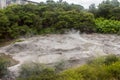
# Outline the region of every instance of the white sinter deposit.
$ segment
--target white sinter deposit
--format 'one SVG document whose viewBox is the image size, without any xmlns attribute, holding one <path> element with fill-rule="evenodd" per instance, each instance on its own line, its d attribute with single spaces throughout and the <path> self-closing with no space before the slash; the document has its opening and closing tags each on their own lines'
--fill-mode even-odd
<svg viewBox="0 0 120 80">
<path fill-rule="evenodd" d="M 25 41 L 13 43 L 7 46 L 3 47 L 0 48 L 0 53 L 5 53 L 10 55 L 16 60 L 20 63 L 14 66 L 8 68 L 13 72 L 18 72 L 19 68 L 19 66 L 25 62 L 37 62 L 46 64 L 50 64 L 62 61 L 66 61 L 67 66 L 73 66 L 82 64 L 89 59 L 98 56 L 110 54 L 114 54 L 119 55 L 120 53 L 120 36 L 115 35 L 111 35 L 93 34 L 83 34 L 79 35 L 79 33 L 68 33 L 70 34 L 57 35 L 53 35 L 39 36 L 28 38 L 22 39 Z"/>
</svg>

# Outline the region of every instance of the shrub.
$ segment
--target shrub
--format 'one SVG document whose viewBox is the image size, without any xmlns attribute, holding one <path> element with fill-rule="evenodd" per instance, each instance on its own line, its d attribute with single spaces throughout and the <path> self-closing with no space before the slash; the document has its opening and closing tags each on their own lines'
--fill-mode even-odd
<svg viewBox="0 0 120 80">
<path fill-rule="evenodd" d="M 120 80 L 120 61 L 118 62 L 116 62 L 112 64 L 106 68 L 106 72 L 110 73 L 111 78 L 114 80 Z"/>
<path fill-rule="evenodd" d="M 4 77 L 7 73 L 8 72 L 7 68 L 8 64 L 8 60 L 4 58 L 3 59 L 0 55 L 0 78 Z"/>
<path fill-rule="evenodd" d="M 57 79 L 60 80 L 120 80 L 120 57 L 118 57 L 114 55 L 109 55 L 107 56 L 94 59 L 87 64 L 75 69 L 70 69 L 62 72 L 59 77 L 61 77 Z"/>
<path fill-rule="evenodd" d="M 118 57 L 115 55 L 107 55 L 109 56 L 105 57 L 104 63 L 107 65 L 110 65 L 118 61 L 120 61 L 120 57 Z"/>
<path fill-rule="evenodd" d="M 78 71 L 74 69 L 69 69 L 71 70 L 67 70 L 63 72 L 58 76 L 57 80 L 83 80 L 82 76 L 79 72 L 78 74 Z"/>
<path fill-rule="evenodd" d="M 23 65 L 22 65 L 19 78 L 17 79 L 20 80 L 55 80 L 56 74 L 53 68 L 49 68 L 45 66 L 38 63 L 27 63 Z"/>
<path fill-rule="evenodd" d="M 111 55 L 103 56 L 98 58 L 92 59 L 87 62 L 89 65 L 111 65 L 111 64 L 116 62 L 119 61 L 120 61 L 120 57 L 112 54 Z"/>
<path fill-rule="evenodd" d="M 120 21 L 112 20 L 108 20 L 103 18 L 99 18 L 95 20 L 95 22 L 98 34 L 99 33 L 106 33 L 115 34 L 119 34 L 120 28 Z"/>
</svg>

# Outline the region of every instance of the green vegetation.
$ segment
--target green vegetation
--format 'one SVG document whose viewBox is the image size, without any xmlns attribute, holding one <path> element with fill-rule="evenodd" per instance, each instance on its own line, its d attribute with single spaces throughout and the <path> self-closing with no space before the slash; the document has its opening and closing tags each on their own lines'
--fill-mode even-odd
<svg viewBox="0 0 120 80">
<path fill-rule="evenodd" d="M 88 63 L 80 67 L 76 68 L 69 69 L 64 71 L 62 71 L 58 73 L 58 72 L 56 73 L 55 69 L 51 68 L 44 67 L 38 64 L 27 65 L 26 63 L 26 66 L 22 67 L 21 72 L 20 78 L 17 80 L 120 80 L 120 57 L 118 56 L 113 55 L 109 55 L 104 57 L 104 56 L 88 61 Z"/>
<path fill-rule="evenodd" d="M 51 68 L 44 65 L 42 65 L 38 63 L 26 63 L 21 66 L 20 76 L 16 79 L 19 80 L 120 80 L 120 56 L 110 55 L 106 56 L 104 56 L 94 59 L 88 61 L 88 63 L 84 65 L 77 68 L 73 68 L 66 70 L 58 72 L 60 71 L 58 69 L 60 68 L 56 67 L 52 68 L 51 66 Z M 8 72 L 7 68 L 9 64 L 8 59 L 1 57 L 0 58 L 0 78 L 3 78 L 6 74 L 7 76 Z M 58 68 L 57 70 L 56 68 L 57 68 Z M 60 69 L 61 71 L 61 67 Z"/>
<path fill-rule="evenodd" d="M 18 79 L 19 80 L 54 80 L 56 77 L 57 76 L 55 70 L 53 68 L 49 68 L 45 66 L 38 63 L 26 63 L 28 64 L 24 64 L 21 66 L 21 70 L 20 75 Z"/>
<path fill-rule="evenodd" d="M 72 4 L 68 4 L 67 2 L 60 0 L 56 2 L 52 0 L 48 0 L 44 3 L 45 2 L 42 2 L 37 5 L 30 4 L 24 5 L 13 5 L 6 7 L 8 8 L 2 9 L 0 11 L 0 41 L 10 40 L 13 39 L 17 38 L 21 36 L 30 36 L 38 34 L 57 33 L 63 33 L 66 31 L 73 29 L 78 30 L 82 33 L 94 33 L 92 32 L 101 33 L 112 33 L 116 34 L 120 33 L 120 29 L 119 31 L 120 25 L 120 3 L 119 4 L 118 0 L 110 0 L 112 1 L 106 0 L 99 4 L 98 8 L 96 8 L 94 4 L 91 4 L 88 10 L 84 9 L 85 8 L 80 5 Z M 105 19 L 102 19 L 103 17 Z M 101 16 L 102 18 L 100 18 Z"/>
<path fill-rule="evenodd" d="M 0 79 L 4 78 L 8 75 L 10 74 L 8 69 L 7 68 L 11 66 L 13 66 L 19 63 L 19 62 L 15 60 L 9 55 L 3 54 L 5 53 L 0 53 Z"/>
<path fill-rule="evenodd" d="M 120 78 L 120 57 L 118 57 L 114 55 L 110 55 L 106 57 L 103 57 L 97 58 L 88 62 L 89 63 L 78 68 L 68 70 L 64 71 L 61 73 L 60 72 L 60 77 L 58 78 L 61 78 L 56 80 L 119 80 Z"/>
<path fill-rule="evenodd" d="M 99 18 L 95 20 L 97 31 L 97 32 L 102 33 L 107 33 L 116 34 L 120 34 L 120 21 L 114 20 L 108 20 L 103 18 Z"/>
<path fill-rule="evenodd" d="M 7 68 L 8 64 L 8 60 L 4 58 L 1 56 L 0 57 L 0 78 L 3 78 L 8 72 Z"/>
<path fill-rule="evenodd" d="M 6 8 L 2 10 L 0 10 L 0 41 L 2 41 L 17 38 L 21 36 L 29 36 L 37 34 L 55 33 L 63 33 L 67 30 L 73 29 L 77 29 L 81 31 L 82 32 L 94 32 L 94 29 L 92 28 L 95 24 L 94 21 L 94 17 L 91 13 L 87 12 L 83 12 L 83 7 L 79 5 L 69 4 L 66 2 L 61 1 L 55 2 L 51 0 L 49 0 L 45 3 L 41 3 L 38 5 L 29 4 L 25 5 L 13 5 L 9 6 Z"/>
<path fill-rule="evenodd" d="M 119 20 L 120 20 L 120 2 L 117 0 L 104 0 L 103 2 L 98 5 L 98 8 L 96 8 L 95 4 L 91 4 L 89 7 L 89 12 L 92 12 L 95 16 L 95 17 L 99 18 L 97 17 L 102 17 L 106 19 Z"/>
</svg>

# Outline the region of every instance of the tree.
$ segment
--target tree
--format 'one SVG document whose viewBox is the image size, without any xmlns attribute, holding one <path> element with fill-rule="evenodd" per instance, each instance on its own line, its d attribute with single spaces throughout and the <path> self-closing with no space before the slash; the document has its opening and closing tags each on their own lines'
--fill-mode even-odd
<svg viewBox="0 0 120 80">
<path fill-rule="evenodd" d="M 109 16 L 111 15 L 109 15 L 111 10 L 114 8 L 112 4 L 111 4 L 109 0 L 105 1 L 104 1 L 100 4 L 99 4 L 98 8 L 98 12 L 97 16 L 99 17 L 110 18 Z"/>
<path fill-rule="evenodd" d="M 9 21 L 6 15 L 5 15 L 3 10 L 0 10 L 0 41 L 4 39 L 8 39 L 8 35 L 9 35 L 8 30 L 9 26 L 8 28 L 9 22 Z"/>
<path fill-rule="evenodd" d="M 117 0 L 112 0 L 111 3 L 114 7 L 119 7 L 120 5 L 119 1 Z"/>
<path fill-rule="evenodd" d="M 120 22 L 120 7 L 116 7 L 112 9 L 110 15 L 111 19 L 115 20 L 119 20 Z"/>
<path fill-rule="evenodd" d="M 47 0 L 47 2 L 41 2 L 40 4 L 36 5 L 32 4 L 20 5 L 13 5 L 9 6 L 6 8 L 0 11 L 0 39 L 11 39 L 16 38 L 20 36 L 26 35 L 29 33 L 38 34 L 42 32 L 42 33 L 46 33 L 65 32 L 65 30 L 76 29 L 81 31 L 82 32 L 90 33 L 91 32 L 95 32 L 95 27 L 94 16 L 93 14 L 95 14 L 96 14 L 96 9 L 94 4 L 91 5 L 89 10 L 93 13 L 92 15 L 91 13 L 83 11 L 84 9 L 84 7 L 80 5 L 72 4 L 67 3 L 66 1 L 60 0 L 56 2 L 52 0 Z M 104 7 L 104 6 L 101 6 L 99 7 L 100 13 L 105 13 L 103 12 L 109 9 L 105 6 L 105 9 L 104 11 Z M 100 16 L 102 16 L 106 17 L 107 14 L 100 14 Z M 104 5 L 106 5 L 107 4 L 109 3 L 104 3 Z M 110 10 L 111 12 L 111 8 L 109 6 Z M 112 5 L 112 4 L 108 4 L 110 5 Z M 112 15 L 114 15 L 113 13 Z"/>
<path fill-rule="evenodd" d="M 91 4 L 89 7 L 89 12 L 93 13 L 96 17 L 97 14 L 97 10 L 95 4 Z"/>
<path fill-rule="evenodd" d="M 112 0 L 112 1 L 108 0 L 102 2 L 102 3 L 99 4 L 99 6 L 98 6 L 98 11 L 97 12 L 98 12 L 97 15 L 98 17 L 103 17 L 108 19 L 116 19 L 116 16 L 120 16 L 118 14 L 120 14 L 119 12 L 119 5 L 120 4 L 118 0 Z M 115 12 L 117 12 L 117 15 L 112 15 L 115 14 Z M 114 12 L 114 11 L 116 11 Z M 117 10 L 118 10 L 118 11 Z M 117 19 L 118 20 L 118 19 Z"/>
</svg>

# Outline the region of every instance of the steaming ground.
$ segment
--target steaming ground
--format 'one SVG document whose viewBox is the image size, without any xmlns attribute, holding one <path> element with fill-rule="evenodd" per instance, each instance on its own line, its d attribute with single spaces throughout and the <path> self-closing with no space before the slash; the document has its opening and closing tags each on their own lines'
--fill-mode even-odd
<svg viewBox="0 0 120 80">
<path fill-rule="evenodd" d="M 19 64 L 15 65 L 16 66 L 9 67 L 9 70 L 15 73 L 19 71 L 19 66 L 24 63 L 27 62 L 37 62 L 47 64 L 51 64 L 63 61 L 64 62 L 66 62 L 66 67 L 76 66 L 79 65 L 83 64 L 89 59 L 94 57 L 99 56 L 110 54 L 113 54 L 120 55 L 120 36 L 115 35 L 111 35 L 93 34 L 83 34 L 79 35 L 79 33 L 68 33 L 70 34 L 58 35 L 52 35 L 40 36 L 28 38 L 20 39 L 25 41 L 13 43 L 7 46 L 0 48 L 0 53 L 5 53 L 11 55 L 15 60 L 19 61 Z"/>
</svg>

